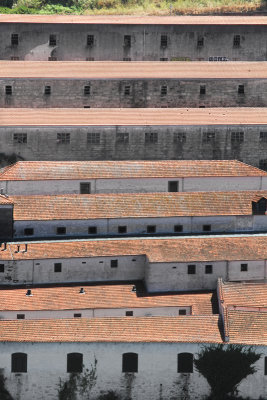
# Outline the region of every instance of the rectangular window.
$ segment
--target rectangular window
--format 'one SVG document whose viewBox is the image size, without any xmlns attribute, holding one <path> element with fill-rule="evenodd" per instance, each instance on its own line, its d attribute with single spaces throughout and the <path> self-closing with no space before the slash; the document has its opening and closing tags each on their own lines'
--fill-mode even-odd
<svg viewBox="0 0 267 400">
<path fill-rule="evenodd" d="M 161 56 L 160 61 L 166 61 L 164 62 L 168 61 L 168 58 L 164 57 L 162 57 Z"/>
<path fill-rule="evenodd" d="M 123 61 L 131 61 L 131 57 L 125 57 L 124 56 Z"/>
<path fill-rule="evenodd" d="M 145 143 L 157 143 L 158 141 L 158 133 L 156 132 L 146 132 L 145 135 Z"/>
<path fill-rule="evenodd" d="M 94 57 L 86 57 L 86 61 L 94 61 Z"/>
<path fill-rule="evenodd" d="M 240 270 L 242 271 L 240 272 L 247 272 L 248 270 L 248 264 L 246 263 L 242 263 L 241 266 Z"/>
<path fill-rule="evenodd" d="M 82 316 L 82 314 L 80 313 L 74 313 L 74 318 L 81 318 Z"/>
<path fill-rule="evenodd" d="M 70 144 L 70 133 L 57 133 L 57 144 Z"/>
<path fill-rule="evenodd" d="M 17 314 L 17 319 L 25 319 L 25 314 Z"/>
<path fill-rule="evenodd" d="M 131 87 L 129 85 L 125 85 L 127 86 L 124 86 L 124 95 L 127 96 L 131 94 Z"/>
<path fill-rule="evenodd" d="M 88 234 L 97 234 L 97 227 L 95 226 L 89 226 L 88 229 Z"/>
<path fill-rule="evenodd" d="M 5 265 L 4 264 L 0 264 L 0 273 L 4 273 L 5 267 Z"/>
<path fill-rule="evenodd" d="M 204 232 L 208 232 L 211 231 L 211 225 L 203 225 L 202 229 Z"/>
<path fill-rule="evenodd" d="M 244 141 L 244 132 L 231 132 L 231 142 L 234 143 L 243 143 Z"/>
<path fill-rule="evenodd" d="M 262 131 L 264 132 L 260 132 L 260 141 L 266 143 L 267 143 L 267 131 Z"/>
<path fill-rule="evenodd" d="M 161 96 L 166 96 L 167 94 L 167 86 L 166 85 L 162 85 L 161 88 Z"/>
<path fill-rule="evenodd" d="M 81 183 L 80 184 L 80 194 L 90 194 L 91 192 L 91 184 L 88 182 L 83 182 Z"/>
<path fill-rule="evenodd" d="M 213 266 L 211 265 L 205 265 L 205 274 L 212 274 L 213 272 Z"/>
<path fill-rule="evenodd" d="M 186 310 L 184 309 L 180 309 L 179 311 L 179 315 L 186 315 Z"/>
<path fill-rule="evenodd" d="M 12 34 L 11 35 L 11 45 L 13 46 L 17 46 L 19 43 L 19 35 L 14 33 Z"/>
<path fill-rule="evenodd" d="M 196 274 L 196 265 L 188 265 L 187 268 L 187 273 L 190 274 Z"/>
<path fill-rule="evenodd" d="M 245 90 L 244 85 L 238 85 L 238 94 L 244 94 L 245 92 Z"/>
<path fill-rule="evenodd" d="M 197 47 L 200 48 L 204 46 L 204 37 L 198 37 L 197 43 Z"/>
<path fill-rule="evenodd" d="M 88 132 L 87 135 L 87 143 L 90 144 L 100 144 L 100 133 L 98 132 Z"/>
<path fill-rule="evenodd" d="M 51 86 L 45 86 L 44 93 L 46 95 L 51 95 Z"/>
<path fill-rule="evenodd" d="M 125 314 L 125 316 L 133 316 L 133 311 L 126 311 Z"/>
<path fill-rule="evenodd" d="M 89 34 L 88 36 L 87 34 L 87 46 L 92 47 L 94 44 L 94 35 Z"/>
<path fill-rule="evenodd" d="M 33 235 L 34 233 L 34 229 L 32 228 L 25 228 L 24 231 L 24 235 L 29 236 Z"/>
<path fill-rule="evenodd" d="M 179 232 L 183 232 L 183 225 L 174 225 L 174 232 L 179 233 Z"/>
<path fill-rule="evenodd" d="M 233 42 L 233 47 L 238 48 L 240 47 L 240 35 L 234 35 Z"/>
<path fill-rule="evenodd" d="M 10 59 L 14 61 L 18 61 L 19 59 L 19 57 L 17 56 L 11 56 L 11 58 Z"/>
<path fill-rule="evenodd" d="M 161 35 L 160 45 L 162 48 L 166 48 L 168 45 L 168 39 L 167 35 Z"/>
<path fill-rule="evenodd" d="M 57 273 L 62 272 L 62 263 L 54 263 L 54 272 Z"/>
<path fill-rule="evenodd" d="M 118 266 L 118 260 L 117 259 L 113 260 L 115 259 L 111 260 L 110 261 L 110 267 L 113 268 L 117 268 Z"/>
<path fill-rule="evenodd" d="M 13 136 L 13 143 L 16 144 L 27 144 L 27 133 L 14 133 Z"/>
<path fill-rule="evenodd" d="M 49 56 L 48 59 L 48 61 L 57 61 L 57 57 L 53 56 Z"/>
<path fill-rule="evenodd" d="M 185 143 L 186 141 L 186 133 L 184 132 L 174 132 L 173 137 L 173 142 L 176 143 Z"/>
<path fill-rule="evenodd" d="M 12 95 L 12 86 L 8 85 L 6 86 L 5 87 L 5 94 L 8 95 Z"/>
<path fill-rule="evenodd" d="M 156 233 L 156 225 L 148 225 L 147 228 L 147 233 Z"/>
<path fill-rule="evenodd" d="M 62 235 L 66 234 L 66 227 L 57 227 L 56 232 L 58 235 Z"/>
<path fill-rule="evenodd" d="M 178 192 L 179 190 L 179 181 L 169 181 L 168 184 L 168 192 Z"/>
<path fill-rule="evenodd" d="M 202 138 L 202 142 L 205 143 L 213 143 L 215 139 L 215 132 L 204 132 Z"/>
<path fill-rule="evenodd" d="M 127 132 L 117 132 L 116 135 L 116 142 L 118 143 L 122 143 L 126 144 L 129 143 L 129 133 Z"/>
<path fill-rule="evenodd" d="M 200 95 L 205 95 L 206 93 L 206 86 L 204 85 L 200 85 Z"/>
<path fill-rule="evenodd" d="M 87 86 L 84 86 L 84 95 L 90 95 L 91 89 L 89 85 L 85 85 Z"/>
<path fill-rule="evenodd" d="M 118 226 L 118 233 L 121 234 L 126 234 L 127 232 L 127 226 Z"/>
<path fill-rule="evenodd" d="M 49 39 L 49 46 L 56 46 L 57 44 L 57 39 L 55 34 L 50 34 Z"/>
<path fill-rule="evenodd" d="M 267 171 L 267 159 L 263 159 L 259 160 L 259 168 L 263 170 Z"/>
<path fill-rule="evenodd" d="M 124 35 L 124 47 L 131 47 L 131 36 L 129 35 Z"/>
</svg>

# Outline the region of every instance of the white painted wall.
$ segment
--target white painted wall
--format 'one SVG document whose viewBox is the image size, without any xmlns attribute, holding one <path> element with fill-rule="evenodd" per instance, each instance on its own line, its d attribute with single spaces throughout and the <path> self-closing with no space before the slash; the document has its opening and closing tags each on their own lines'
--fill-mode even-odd
<svg viewBox="0 0 267 400">
<path fill-rule="evenodd" d="M 229 264 L 229 279 L 230 281 L 234 281 L 259 280 L 266 279 L 266 260 L 261 260 L 249 261 L 243 260 L 245 261 L 230 261 Z M 248 265 L 248 270 L 247 272 L 243 271 L 242 273 L 241 268 L 241 263 L 247 263 Z"/>
</svg>

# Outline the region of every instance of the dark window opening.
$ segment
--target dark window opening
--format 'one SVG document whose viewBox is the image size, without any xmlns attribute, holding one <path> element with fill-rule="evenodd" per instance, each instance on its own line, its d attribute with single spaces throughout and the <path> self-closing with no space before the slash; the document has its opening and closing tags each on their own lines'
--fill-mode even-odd
<svg viewBox="0 0 267 400">
<path fill-rule="evenodd" d="M 95 226 L 89 226 L 88 229 L 88 234 L 97 234 L 97 227 Z"/>
<path fill-rule="evenodd" d="M 234 143 L 238 144 L 239 143 L 243 143 L 244 141 L 244 132 L 231 132 L 231 142 Z"/>
<path fill-rule="evenodd" d="M 177 232 L 175 233 L 179 232 L 183 232 L 183 225 L 174 225 L 174 232 Z"/>
<path fill-rule="evenodd" d="M 267 200 L 266 198 L 262 198 L 257 202 L 252 202 L 252 211 L 254 215 L 265 215 L 267 210 Z"/>
<path fill-rule="evenodd" d="M 211 265 L 205 265 L 205 274 L 212 274 L 213 272 L 213 266 Z"/>
<path fill-rule="evenodd" d="M 13 143 L 16 144 L 27 144 L 27 133 L 14 133 L 13 136 Z"/>
<path fill-rule="evenodd" d="M 19 43 L 19 35 L 17 34 L 11 34 L 11 45 L 13 46 L 17 46 Z"/>
<path fill-rule="evenodd" d="M 11 372 L 20 373 L 26 373 L 27 371 L 27 354 L 23 353 L 13 353 L 11 357 Z"/>
<path fill-rule="evenodd" d="M 168 59 L 167 57 L 161 57 L 160 60 L 161 61 L 165 62 L 169 60 Z"/>
<path fill-rule="evenodd" d="M 246 263 L 242 263 L 241 266 L 240 270 L 242 271 L 240 272 L 247 272 L 248 270 L 248 264 Z"/>
<path fill-rule="evenodd" d="M 70 353 L 68 354 L 67 355 L 67 372 L 70 373 L 78 373 L 82 372 L 83 368 L 83 354 L 79 353 Z"/>
<path fill-rule="evenodd" d="M 34 234 L 34 229 L 32 228 L 25 228 L 24 231 L 24 235 L 25 235 L 29 236 Z"/>
<path fill-rule="evenodd" d="M 131 87 L 128 85 L 127 84 L 124 88 L 124 95 L 127 96 L 131 94 Z"/>
<path fill-rule="evenodd" d="M 210 232 L 211 230 L 211 225 L 203 225 L 202 230 L 205 232 Z"/>
<path fill-rule="evenodd" d="M 100 133 L 98 132 L 88 132 L 87 135 L 87 143 L 90 144 L 100 144 Z"/>
<path fill-rule="evenodd" d="M 87 35 L 87 46 L 92 47 L 94 44 L 94 35 Z"/>
<path fill-rule="evenodd" d="M 130 372 L 135 373 L 133 372 L 138 372 L 138 354 L 134 353 L 124 353 L 122 356 L 122 372 L 128 373 Z"/>
<path fill-rule="evenodd" d="M 123 61 L 131 61 L 131 57 L 125 57 L 124 56 Z"/>
<path fill-rule="evenodd" d="M 94 57 L 86 57 L 86 61 L 94 61 Z"/>
<path fill-rule="evenodd" d="M 57 227 L 56 232 L 57 234 L 62 235 L 66 234 L 66 227 Z"/>
<path fill-rule="evenodd" d="M 233 47 L 237 48 L 240 47 L 241 40 L 240 35 L 235 35 L 233 39 Z"/>
<path fill-rule="evenodd" d="M 87 182 L 82 182 L 84 183 L 80 183 L 80 194 L 90 194 L 91 192 L 91 184 Z"/>
<path fill-rule="evenodd" d="M 124 47 L 131 47 L 131 36 L 129 35 L 124 35 Z"/>
<path fill-rule="evenodd" d="M 148 225 L 147 228 L 147 233 L 156 233 L 156 225 Z"/>
<path fill-rule="evenodd" d="M 204 46 L 204 37 L 198 37 L 197 43 L 197 47 L 199 48 Z"/>
<path fill-rule="evenodd" d="M 117 143 L 121 143 L 125 144 L 129 143 L 129 133 L 127 132 L 117 132 L 116 135 L 116 141 Z"/>
<path fill-rule="evenodd" d="M 125 316 L 133 316 L 133 311 L 126 311 L 125 314 Z"/>
<path fill-rule="evenodd" d="M 267 171 L 267 159 L 261 159 L 259 162 L 259 168 L 263 170 Z"/>
<path fill-rule="evenodd" d="M 57 133 L 57 144 L 70 144 L 70 133 Z"/>
<path fill-rule="evenodd" d="M 4 264 L 0 264 L 0 273 L 4 273 L 5 267 L 5 265 Z"/>
<path fill-rule="evenodd" d="M 186 310 L 184 309 L 180 309 L 179 311 L 179 315 L 186 315 Z"/>
<path fill-rule="evenodd" d="M 54 272 L 59 273 L 57 272 L 62 272 L 62 263 L 54 263 Z"/>
<path fill-rule="evenodd" d="M 267 143 L 267 131 L 263 131 L 265 132 L 260 132 L 260 142 Z"/>
<path fill-rule="evenodd" d="M 85 86 L 84 87 L 84 95 L 90 95 L 91 89 L 92 88 L 88 85 L 87 85 Z"/>
<path fill-rule="evenodd" d="M 267 357 L 264 357 L 264 375 L 267 375 Z"/>
<path fill-rule="evenodd" d="M 82 314 L 80 313 L 74 313 L 74 318 L 81 318 L 82 316 Z"/>
<path fill-rule="evenodd" d="M 25 314 L 17 314 L 17 319 L 25 319 Z"/>
<path fill-rule="evenodd" d="M 186 141 L 186 133 L 184 132 L 175 132 L 173 135 L 173 142 L 176 143 L 185 143 Z"/>
<path fill-rule="evenodd" d="M 179 181 L 169 181 L 168 184 L 168 192 L 178 192 L 179 190 Z"/>
<path fill-rule="evenodd" d="M 113 268 L 117 268 L 118 266 L 118 260 L 116 259 L 114 260 L 110 260 L 110 267 Z"/>
<path fill-rule="evenodd" d="M 200 88 L 200 95 L 205 95 L 206 93 L 206 86 L 205 85 L 201 85 Z"/>
<path fill-rule="evenodd" d="M 48 61 L 57 61 L 57 57 L 55 56 L 49 56 L 48 59 Z"/>
<path fill-rule="evenodd" d="M 11 56 L 11 58 L 10 59 L 14 61 L 18 61 L 19 59 L 19 57 L 17 56 Z"/>
<path fill-rule="evenodd" d="M 123 234 L 127 233 L 127 226 L 118 226 L 118 233 Z"/>
<path fill-rule="evenodd" d="M 215 140 L 215 132 L 205 132 L 203 133 L 202 142 L 205 143 L 213 143 Z"/>
<path fill-rule="evenodd" d="M 161 88 L 161 96 L 166 96 L 167 94 L 167 92 L 168 90 L 166 85 L 162 85 Z"/>
<path fill-rule="evenodd" d="M 8 85 L 6 86 L 5 87 L 5 94 L 8 95 L 12 95 L 12 86 Z"/>
<path fill-rule="evenodd" d="M 57 42 L 57 39 L 55 34 L 51 34 L 49 37 L 49 46 L 56 46 Z"/>
<path fill-rule="evenodd" d="M 168 45 L 168 39 L 167 35 L 161 35 L 160 45 L 162 48 L 166 48 Z"/>
<path fill-rule="evenodd" d="M 45 86 L 44 93 L 46 95 L 51 95 L 51 86 Z"/>
<path fill-rule="evenodd" d="M 158 133 L 156 132 L 146 132 L 145 135 L 145 143 L 152 143 L 154 144 L 158 142 Z"/>
<path fill-rule="evenodd" d="M 187 273 L 190 274 L 196 274 L 196 265 L 188 265 L 187 268 Z"/>
<path fill-rule="evenodd" d="M 245 92 L 245 90 L 244 85 L 238 85 L 238 94 L 244 94 Z"/>
<path fill-rule="evenodd" d="M 189 353 L 182 353 L 178 354 L 178 373 L 193 373 L 193 354 Z"/>
</svg>

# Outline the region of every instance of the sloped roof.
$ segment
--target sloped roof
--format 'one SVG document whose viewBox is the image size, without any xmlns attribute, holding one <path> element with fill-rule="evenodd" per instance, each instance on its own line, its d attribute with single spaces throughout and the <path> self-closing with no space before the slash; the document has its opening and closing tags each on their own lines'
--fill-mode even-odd
<svg viewBox="0 0 267 400">
<path fill-rule="evenodd" d="M 267 283 L 261 282 L 223 282 L 221 281 L 219 282 L 221 294 L 221 299 L 223 302 L 225 307 L 234 306 L 249 307 L 247 308 L 258 307 L 267 307 Z"/>
<path fill-rule="evenodd" d="M 229 338 L 229 343 L 238 343 L 252 345 L 267 345 L 267 312 L 248 311 L 236 310 L 227 310 L 227 322 Z"/>
</svg>

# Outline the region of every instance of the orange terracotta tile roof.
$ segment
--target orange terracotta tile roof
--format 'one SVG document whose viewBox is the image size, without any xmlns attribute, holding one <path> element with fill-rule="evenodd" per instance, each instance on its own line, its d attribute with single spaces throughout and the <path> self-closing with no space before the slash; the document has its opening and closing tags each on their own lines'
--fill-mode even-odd
<svg viewBox="0 0 267 400">
<path fill-rule="evenodd" d="M 229 343 L 236 343 L 252 345 L 267 345 L 267 312 L 245 311 L 241 311 L 227 310 L 227 320 L 229 339 Z"/>
<path fill-rule="evenodd" d="M 224 282 L 220 281 L 221 297 L 222 302 L 223 300 L 224 307 L 236 306 L 261 308 L 262 307 L 267 308 L 267 283 L 241 282 Z M 266 327 L 267 330 L 267 324 Z"/>
<path fill-rule="evenodd" d="M 13 288 L 0 290 L 0 311 L 17 311 L 21 310 L 26 311 L 62 310 L 85 309 L 98 309 L 129 308 L 168 307 L 192 307 L 192 315 L 209 315 L 213 314 L 212 307 L 214 292 L 204 292 L 198 293 L 194 292 L 182 293 L 164 293 L 148 294 L 142 284 L 137 282 L 130 284 L 110 284 L 82 285 L 86 294 L 79 294 L 81 286 L 47 287 L 36 287 L 31 289 L 32 296 L 26 296 L 26 289 Z M 131 289 L 136 286 L 136 292 Z"/>
<path fill-rule="evenodd" d="M 181 342 L 198 342 L 222 343 L 220 331 L 219 315 L 206 316 L 153 317 L 135 317 L 93 318 L 89 319 L 81 318 L 50 320 L 5 320 L 0 321 L 0 342 L 15 342 L 125 342 L 129 343 L 134 342 L 172 342 L 176 343 Z"/>
<path fill-rule="evenodd" d="M 128 63 L 117 61 L 96 61 L 92 63 L 85 61 L 60 61 L 53 63 L 46 61 L 15 61 L 0 61 L 0 78 L 6 78 L 15 79 L 19 78 L 44 79 L 83 79 L 96 80 L 102 79 L 106 80 L 111 79 L 206 79 L 267 79 L 267 62 L 228 62 L 224 63 L 204 62 L 168 62 L 152 61 L 132 62 Z"/>
<path fill-rule="evenodd" d="M 216 25 L 267 25 L 267 16 L 184 16 L 140 16 L 118 15 L 101 16 L 101 15 L 88 16 L 74 15 L 43 15 L 9 14 L 2 14 L 0 17 L 0 23 L 40 23 L 44 24 L 46 23 L 59 24 L 63 23 L 80 24 L 120 24 L 127 25 L 125 24 L 140 25 L 144 24 L 155 25 Z"/>
<path fill-rule="evenodd" d="M 12 205 L 13 203 L 10 198 L 3 195 L 0 195 L 0 204 L 3 205 Z"/>
<path fill-rule="evenodd" d="M 237 107 L 233 108 L 142 108 L 92 108 L 88 109 L 80 108 L 23 108 L 5 108 L 1 109 L 0 122 L 0 126 L 106 126 L 182 126 L 186 125 L 191 126 L 212 125 L 217 126 L 221 125 L 225 126 L 234 125 L 242 126 L 247 125 L 267 125 L 267 108 L 252 108 L 246 107 L 242 108 Z"/>
<path fill-rule="evenodd" d="M 17 244 L 8 243 L 6 251 L 0 246 L 0 260 L 7 260 L 51 259 L 57 259 L 89 257 L 113 257 L 127 255 L 147 255 L 150 262 L 182 262 L 232 260 L 263 260 L 267 258 L 267 235 L 229 235 L 201 237 L 194 237 L 156 238 L 130 239 L 126 238 L 118 240 L 116 239 L 106 239 L 63 241 L 35 242 L 28 243 L 27 251 L 24 253 L 24 245 L 20 242 L 20 251 L 17 253 Z"/>
<path fill-rule="evenodd" d="M 263 197 L 267 198 L 267 191 L 242 191 L 238 192 L 213 192 L 147 193 L 131 193 L 84 195 L 38 195 L 12 196 L 8 198 L 14 202 L 14 209 L 13 216 L 15 221 L 24 220 L 30 221 L 35 220 L 82 220 L 108 218 L 138 218 L 153 217 L 158 218 L 182 216 L 252 215 L 252 202 Z"/>
<path fill-rule="evenodd" d="M 218 160 L 214 161 L 198 160 L 160 161 L 143 161 L 138 161 L 21 161 L 0 170 L 0 180 L 37 180 L 74 179 L 84 180 L 93 179 L 98 179 L 149 178 L 167 178 L 190 177 L 210 177 L 214 176 L 219 177 L 225 177 L 267 176 L 267 172 L 241 162 L 234 160 Z"/>
</svg>

